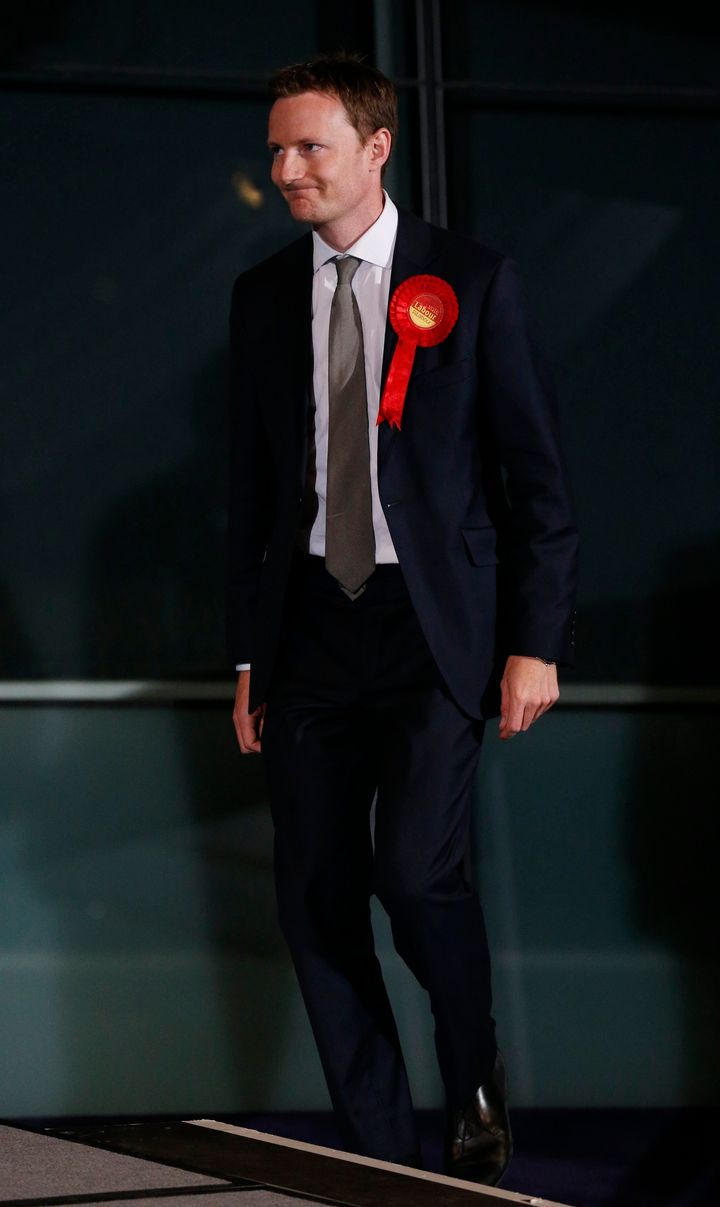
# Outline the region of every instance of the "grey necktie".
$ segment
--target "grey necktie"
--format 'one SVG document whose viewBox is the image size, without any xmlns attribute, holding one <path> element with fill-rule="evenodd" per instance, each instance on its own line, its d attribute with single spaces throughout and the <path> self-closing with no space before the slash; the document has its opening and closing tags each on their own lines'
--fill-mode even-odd
<svg viewBox="0 0 720 1207">
<path fill-rule="evenodd" d="M 326 510 L 326 567 L 351 599 L 359 595 L 375 567 L 375 547 L 372 513 L 367 397 L 362 326 L 358 305 L 351 286 L 352 279 L 361 261 L 354 256 L 335 259 L 338 280 L 330 311 L 328 363 L 329 414 Z"/>
</svg>

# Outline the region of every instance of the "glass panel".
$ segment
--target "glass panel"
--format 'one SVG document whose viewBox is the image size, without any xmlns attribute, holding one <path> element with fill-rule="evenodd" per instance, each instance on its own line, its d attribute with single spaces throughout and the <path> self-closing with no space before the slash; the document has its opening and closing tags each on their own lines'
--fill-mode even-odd
<svg viewBox="0 0 720 1207">
<path fill-rule="evenodd" d="M 272 874 L 272 829 L 261 760 L 241 759 L 231 740 L 228 702 L 211 708 L 4 708 L 0 739 L 0 798 L 3 802 L 0 891 L 0 1088 L 4 1115 L 114 1114 L 299 1109 L 326 1108 L 326 1090 L 285 944 L 278 928 Z M 716 949 L 715 717 L 711 713 L 643 715 L 611 711 L 600 713 L 553 712 L 512 753 L 488 730 L 477 783 L 475 865 L 492 945 L 494 1010 L 505 1050 L 512 1053 L 516 1106 L 657 1106 L 709 1102 L 718 1088 L 715 1052 L 718 1006 L 717 970 L 707 954 Z M 441 1106 L 428 997 L 392 949 L 387 922 L 375 911 L 377 946 L 400 1026 L 417 1106 Z"/>
<path fill-rule="evenodd" d="M 6 226 L 20 232 L 3 257 L 13 303 L 0 321 L 3 445 L 7 460 L 2 476 L 0 523 L 1 677 L 182 676 L 225 672 L 222 606 L 227 318 L 232 282 L 239 272 L 301 234 L 269 179 L 265 103 L 7 94 L 1 135 L 5 149 Z M 399 154 L 388 184 L 399 203 L 412 200 L 409 141 Z"/>
<path fill-rule="evenodd" d="M 236 0 L 205 0 L 200 12 L 196 0 L 178 0 L 170 6 L 163 0 L 67 0 L 63 3 L 39 4 L 16 0 L 3 5 L 3 26 L 0 44 L 0 70 L 25 70 L 55 68 L 108 68 L 159 69 L 188 73 L 189 85 L 194 72 L 260 75 L 270 73 L 282 65 L 341 48 L 367 55 L 383 72 L 405 78 L 416 74 L 414 3 L 410 0 L 378 0 L 340 5 L 333 0 L 285 0 L 268 6 L 239 4 Z"/>
<path fill-rule="evenodd" d="M 687 657 L 687 634 L 711 631 L 714 592 L 720 566 L 717 439 L 720 416 L 717 405 L 720 353 L 717 330 L 720 181 L 716 168 L 720 151 L 720 123 L 707 118 L 621 115 L 488 113 L 469 108 L 452 110 L 448 117 L 451 225 L 515 257 L 527 282 L 532 308 L 558 381 L 566 444 L 579 506 L 583 543 L 578 652 L 580 674 L 595 680 L 707 683 L 720 680 L 719 658 L 704 647 L 700 657 Z"/>
<path fill-rule="evenodd" d="M 632 0 L 622 5 L 549 2 L 532 3 L 515 0 L 444 0 L 441 6 L 445 73 L 448 79 L 469 79 L 484 83 L 543 84 L 624 84 L 718 86 L 718 56 L 720 49 L 720 22 L 714 9 L 693 3 L 669 9 Z"/>
<path fill-rule="evenodd" d="M 415 0 L 373 0 L 375 41 L 374 62 L 377 67 L 394 80 L 414 78 L 418 75 L 417 56 Z"/>
<path fill-rule="evenodd" d="M 346 47 L 371 55 L 374 48 L 373 8 L 371 4 L 336 5 L 323 0 L 287 0 L 267 6 L 238 3 L 234 0 L 206 0 L 200 7 L 195 0 L 175 0 L 171 6 L 163 0 L 73 0 L 55 4 L 28 4 L 25 0 L 3 5 L 4 45 L 3 63 L 10 68 L 99 66 L 105 67 L 164 68 L 182 71 L 207 71 L 267 73 L 288 62 L 304 59 L 320 51 Z"/>
<path fill-rule="evenodd" d="M 420 175 L 420 134 L 418 94 L 415 87 L 400 88 L 398 92 L 399 110 L 399 135 L 386 174 L 384 185 L 395 202 L 412 210 L 417 214 L 422 214 L 422 193 Z"/>
</svg>

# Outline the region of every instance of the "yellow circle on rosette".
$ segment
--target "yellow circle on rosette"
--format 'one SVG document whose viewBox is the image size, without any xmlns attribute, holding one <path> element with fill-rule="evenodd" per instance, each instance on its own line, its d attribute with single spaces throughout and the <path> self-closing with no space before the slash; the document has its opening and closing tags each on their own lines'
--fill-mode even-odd
<svg viewBox="0 0 720 1207">
<path fill-rule="evenodd" d="M 429 293 L 421 293 L 413 299 L 408 308 L 408 315 L 413 324 L 418 328 L 426 330 L 435 328 L 442 320 L 444 313 L 444 306 L 441 300 L 437 295 Z"/>
</svg>

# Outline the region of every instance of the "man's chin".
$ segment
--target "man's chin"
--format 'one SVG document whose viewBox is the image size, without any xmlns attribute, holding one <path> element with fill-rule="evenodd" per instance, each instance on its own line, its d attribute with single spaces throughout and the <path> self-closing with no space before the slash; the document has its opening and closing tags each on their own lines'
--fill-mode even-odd
<svg viewBox="0 0 720 1207">
<path fill-rule="evenodd" d="M 321 219 L 320 208 L 316 195 L 310 194 L 306 195 L 290 193 L 286 195 L 291 214 L 295 219 L 300 221 L 315 222 Z"/>
</svg>

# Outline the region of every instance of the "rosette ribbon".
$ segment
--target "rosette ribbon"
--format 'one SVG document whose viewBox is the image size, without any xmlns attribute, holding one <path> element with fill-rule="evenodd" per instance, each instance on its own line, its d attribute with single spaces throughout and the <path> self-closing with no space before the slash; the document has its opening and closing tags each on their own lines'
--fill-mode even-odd
<svg viewBox="0 0 720 1207">
<path fill-rule="evenodd" d="M 402 282 L 395 291 L 389 304 L 389 317 L 398 339 L 388 373 L 377 417 L 377 425 L 387 420 L 391 427 L 400 428 L 405 398 L 417 347 L 432 347 L 446 339 L 457 321 L 459 306 L 455 292 L 447 282 L 437 276 L 427 275 L 416 275 Z"/>
</svg>

